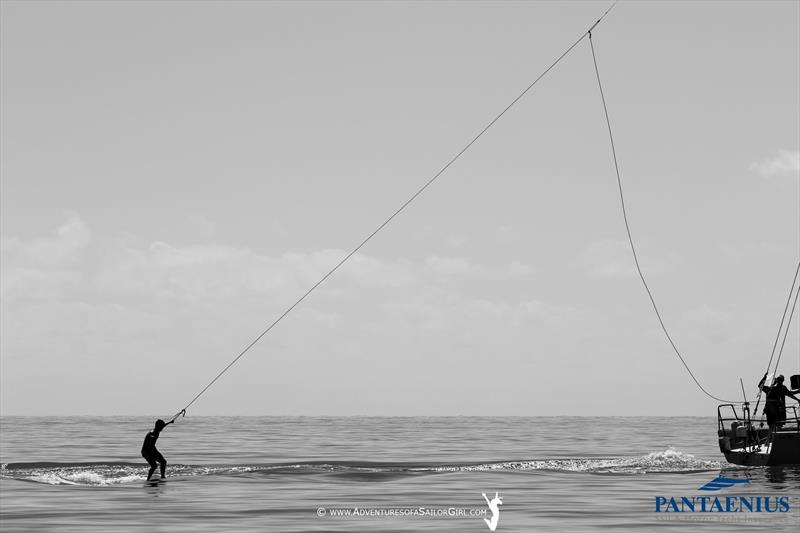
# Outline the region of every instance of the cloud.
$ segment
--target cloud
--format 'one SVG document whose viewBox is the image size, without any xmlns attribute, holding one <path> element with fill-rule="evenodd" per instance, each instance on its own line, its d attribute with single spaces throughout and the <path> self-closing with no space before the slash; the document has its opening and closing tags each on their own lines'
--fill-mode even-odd
<svg viewBox="0 0 800 533">
<path fill-rule="evenodd" d="M 713 323 L 718 324 L 730 320 L 731 317 L 729 312 L 705 304 L 689 309 L 683 313 L 683 317 L 688 321 L 703 324 Z"/>
<path fill-rule="evenodd" d="M 635 267 L 628 242 L 620 240 L 604 240 L 591 243 L 583 253 L 580 260 L 591 276 L 596 277 L 632 277 L 637 275 Z"/>
<path fill-rule="evenodd" d="M 81 279 L 81 275 L 77 271 L 31 268 L 20 266 L 9 266 L 3 265 L 0 280 L 0 294 L 5 301 L 14 298 L 21 298 L 42 300 L 58 298 L 66 288 L 76 285 Z"/>
<path fill-rule="evenodd" d="M 629 242 L 624 240 L 617 240 L 607 239 L 591 243 L 576 262 L 593 277 L 610 278 L 636 277 L 638 275 Z M 680 262 L 676 256 L 663 254 L 646 244 L 637 244 L 637 251 L 640 261 L 644 260 L 642 267 L 646 276 L 662 274 L 671 270 Z"/>
<path fill-rule="evenodd" d="M 800 151 L 780 150 L 774 155 L 750 164 L 750 169 L 756 172 L 765 178 L 782 175 L 791 175 L 796 174 L 800 175 Z"/>
<path fill-rule="evenodd" d="M 510 274 L 514 276 L 526 276 L 535 273 L 536 270 L 535 267 L 529 264 L 518 261 L 512 261 L 508 268 Z"/>
<path fill-rule="evenodd" d="M 399 331 L 406 334 L 424 332 L 442 334 L 451 339 L 468 337 L 473 338 L 491 338 L 497 340 L 494 336 L 511 330 L 529 331 L 532 326 L 561 327 L 579 312 L 577 309 L 536 300 L 517 302 L 493 299 L 464 297 L 464 294 L 444 293 L 430 286 L 412 294 L 391 295 L 381 306 L 381 313 L 373 315 L 366 325 L 370 331 L 384 335 L 395 335 Z"/>
<path fill-rule="evenodd" d="M 52 265 L 60 265 L 76 259 L 80 252 L 85 249 L 91 240 L 91 233 L 82 219 L 77 214 L 69 212 L 67 216 L 67 220 L 56 229 L 52 237 L 27 241 L 3 235 L 0 239 L 0 251 L 4 260 L 34 264 L 39 266 Z"/>
<path fill-rule="evenodd" d="M 570 307 L 553 305 L 539 300 L 529 300 L 518 305 L 516 309 L 521 315 L 527 318 L 532 318 L 535 320 L 549 323 L 562 322 L 579 312 L 576 308 Z"/>
<path fill-rule="evenodd" d="M 794 252 L 791 245 L 785 243 L 759 242 L 741 242 L 735 243 L 727 241 L 722 241 L 717 243 L 717 247 L 720 252 L 727 257 L 735 259 L 760 258 L 783 255 L 790 255 Z"/>
<path fill-rule="evenodd" d="M 446 243 L 447 247 L 454 249 L 460 249 L 464 247 L 464 245 L 470 240 L 466 236 L 460 235 L 453 235 L 447 238 Z"/>
<path fill-rule="evenodd" d="M 516 227 L 510 224 L 504 224 L 497 227 L 495 231 L 495 241 L 500 244 L 507 245 L 514 244 L 522 240 L 523 240 L 523 233 L 519 231 Z"/>
<path fill-rule="evenodd" d="M 427 267 L 434 273 L 446 275 L 455 275 L 468 273 L 476 269 L 476 268 L 463 258 L 431 256 L 426 261 Z"/>
<path fill-rule="evenodd" d="M 235 305 L 245 300 L 267 302 L 280 306 L 292 301 L 316 283 L 346 256 L 347 250 L 333 249 L 267 255 L 248 248 L 214 243 L 178 245 L 162 241 L 147 242 L 130 235 L 122 235 L 115 239 L 94 240 L 90 229 L 77 213 L 67 213 L 65 221 L 48 237 L 26 240 L 2 235 L 2 295 L 30 299 L 56 298 L 74 289 L 74 297 L 96 302 L 109 301 L 138 306 L 151 306 L 158 302 L 172 301 L 186 304 L 215 305 L 225 301 Z M 458 292 L 459 284 L 496 286 L 509 279 L 534 274 L 535 266 L 518 261 L 489 265 L 476 264 L 464 257 L 432 255 L 416 261 L 406 259 L 388 260 L 357 252 L 320 288 L 330 295 L 363 295 L 365 291 L 384 291 L 383 297 L 390 297 L 391 292 L 401 290 L 409 293 L 426 288 L 445 290 L 441 281 L 448 280 L 448 290 Z"/>
<path fill-rule="evenodd" d="M 339 274 L 351 283 L 374 288 L 380 287 L 397 289 L 407 287 L 415 283 L 418 277 L 418 267 L 409 261 L 405 260 L 393 261 L 385 261 L 378 258 L 357 253 L 352 257 L 348 261 L 337 274 Z M 336 263 L 345 256 L 345 252 L 340 250 L 335 252 L 337 254 Z"/>
<path fill-rule="evenodd" d="M 97 276 L 97 284 L 102 290 L 139 292 L 163 298 L 190 301 L 217 300 L 268 296 L 285 300 L 301 294 L 317 282 L 345 257 L 346 251 L 330 249 L 306 253 L 288 252 L 278 256 L 265 255 L 246 248 L 239 248 L 216 244 L 174 246 L 164 242 L 155 242 L 147 246 L 126 246 L 113 251 L 108 255 Z M 362 254 L 355 254 L 323 288 L 341 290 L 355 286 L 400 288 L 412 284 L 420 268 L 405 261 L 389 262 Z"/>
<path fill-rule="evenodd" d="M 71 215 L 49 238 L 27 240 L 3 238 L 3 306 L 8 315 L 18 317 L 25 325 L 30 316 L 43 316 L 48 323 L 81 325 L 64 329 L 62 351 L 73 345 L 105 346 L 111 333 L 123 338 L 148 339 L 166 351 L 178 337 L 196 338 L 221 319 L 226 333 L 192 349 L 203 350 L 262 327 L 265 318 L 275 317 L 346 257 L 346 250 L 333 249 L 267 254 L 248 248 L 215 243 L 181 244 L 159 241 L 149 242 L 130 235 L 92 240 L 90 228 L 76 215 Z M 362 326 L 374 334 L 393 336 L 399 331 L 413 339 L 415 332 L 446 331 L 451 339 L 479 337 L 484 326 L 495 332 L 524 330 L 526 325 L 546 323 L 563 315 L 564 310 L 541 303 L 533 303 L 513 292 L 498 290 L 535 272 L 535 266 L 520 262 L 480 264 L 463 257 L 434 255 L 417 259 L 386 259 L 357 252 L 306 303 L 295 310 L 293 324 L 336 330 Z M 12 348 L 27 349 L 35 343 L 36 333 L 27 326 L 14 333 Z M 105 327 L 86 333 L 84 325 L 97 322 L 102 316 Z M 75 348 L 87 357 L 99 351 Z"/>
<path fill-rule="evenodd" d="M 217 231 L 217 224 L 210 219 L 202 215 L 196 214 L 192 214 L 185 217 L 183 223 L 193 235 L 198 235 L 207 238 L 215 238 Z"/>
<path fill-rule="evenodd" d="M 91 233 L 82 219 L 76 213 L 67 213 L 66 221 L 57 228 L 51 237 L 28 240 L 7 236 L 0 236 L 0 293 L 4 299 L 15 297 L 38 299 L 56 298 L 67 288 L 76 285 L 81 279 L 83 274 L 78 265 L 91 241 Z"/>
</svg>

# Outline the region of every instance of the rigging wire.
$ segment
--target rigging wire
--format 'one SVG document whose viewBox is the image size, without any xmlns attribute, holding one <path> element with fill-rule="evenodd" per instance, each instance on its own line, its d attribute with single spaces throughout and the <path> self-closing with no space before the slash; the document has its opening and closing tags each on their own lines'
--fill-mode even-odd
<svg viewBox="0 0 800 533">
<path fill-rule="evenodd" d="M 573 43 L 510 103 L 497 115 L 453 157 L 407 200 L 320 279 L 313 285 L 256 337 L 207 384 L 200 392 L 196 394 L 188 404 L 172 417 L 172 421 L 182 414 L 204 394 L 207 390 L 287 315 L 333 274 L 408 206 L 432 184 L 475 143 L 546 75 L 586 37 L 591 35 L 591 31 L 597 26 L 615 6 L 618 0 L 616 0 L 601 16 L 598 20 Z"/>
<path fill-rule="evenodd" d="M 800 261 L 798 264 L 784 309 L 777 334 L 773 346 L 765 375 L 769 373 L 778 343 L 780 339 L 784 324 L 792 297 L 798 277 L 800 273 Z M 762 394 L 760 386 L 757 398 L 756 405 L 754 412 L 756 412 L 759 406 Z M 783 348 L 783 343 L 781 346 L 781 353 Z M 786 335 L 784 335 L 784 344 L 785 342 Z M 787 323 L 787 333 L 789 326 Z M 776 364 L 776 371 L 777 369 L 777 362 Z"/>
<path fill-rule="evenodd" d="M 798 300 L 798 296 L 800 296 L 800 289 L 795 293 L 795 296 L 791 311 L 790 310 L 789 316 L 781 345 L 775 367 L 776 371 L 779 365 L 785 343 L 788 336 L 790 326 L 796 307 Z"/>
<path fill-rule="evenodd" d="M 694 382 L 701 391 L 709 397 L 723 403 L 735 403 L 731 401 L 721 399 L 711 394 L 703 387 L 686 362 L 669 333 L 663 320 L 650 288 L 646 280 L 639 262 L 633 238 L 631 232 L 625 202 L 617 157 L 610 120 L 598 67 L 591 31 L 588 34 L 597 81 L 605 116 L 617 180 L 621 207 L 627 235 L 636 268 L 639 276 L 646 291 L 660 325 L 673 350 Z"/>
</svg>

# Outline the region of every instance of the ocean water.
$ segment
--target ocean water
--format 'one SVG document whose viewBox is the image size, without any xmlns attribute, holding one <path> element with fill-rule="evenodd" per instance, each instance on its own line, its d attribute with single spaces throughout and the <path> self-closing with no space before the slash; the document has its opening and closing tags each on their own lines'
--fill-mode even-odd
<svg viewBox="0 0 800 533">
<path fill-rule="evenodd" d="M 744 468 L 727 464 L 717 449 L 715 418 L 679 417 L 408 417 L 185 417 L 163 431 L 157 445 L 169 462 L 167 484 L 145 485 L 146 465 L 139 455 L 140 444 L 155 420 L 141 417 L 3 417 L 0 422 L 0 531 L 272 531 L 293 532 L 398 531 L 488 531 L 492 514 L 482 492 L 490 499 L 500 493 L 496 531 L 749 531 L 800 531 L 800 467 Z M 655 513 L 656 497 L 742 496 L 785 498 L 791 506 L 787 512 L 735 513 Z M 720 475 L 743 482 L 712 492 L 697 489 Z"/>
</svg>

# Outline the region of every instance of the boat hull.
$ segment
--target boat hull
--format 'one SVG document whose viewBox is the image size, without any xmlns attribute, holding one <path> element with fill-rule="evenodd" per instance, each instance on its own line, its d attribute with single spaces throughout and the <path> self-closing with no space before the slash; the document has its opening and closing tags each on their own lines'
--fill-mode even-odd
<svg viewBox="0 0 800 533">
<path fill-rule="evenodd" d="M 726 459 L 731 463 L 746 466 L 768 466 L 791 465 L 800 465 L 800 432 L 794 431 L 778 431 L 773 434 L 770 445 L 755 450 L 743 448 L 729 450 L 724 452 Z"/>
</svg>

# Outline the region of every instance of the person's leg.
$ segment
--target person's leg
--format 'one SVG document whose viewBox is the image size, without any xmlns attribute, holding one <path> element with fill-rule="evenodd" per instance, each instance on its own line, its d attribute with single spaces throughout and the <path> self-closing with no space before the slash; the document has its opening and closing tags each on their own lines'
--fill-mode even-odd
<svg viewBox="0 0 800 533">
<path fill-rule="evenodd" d="M 160 470 L 161 478 L 166 478 L 165 474 L 167 462 L 166 460 L 160 452 L 156 452 L 157 454 L 156 459 L 158 462 L 160 466 Z"/>
<path fill-rule="evenodd" d="M 150 468 L 147 476 L 147 480 L 149 481 L 153 474 L 157 466 L 157 464 L 154 458 L 152 457 L 144 456 L 144 457 L 150 466 Z"/>
<path fill-rule="evenodd" d="M 769 406 L 771 408 L 765 410 L 764 412 L 766 416 L 768 425 L 770 430 L 770 432 L 774 431 L 778 421 L 778 416 L 773 407 Z"/>
<path fill-rule="evenodd" d="M 777 418 L 777 425 L 778 427 L 782 427 L 785 423 L 786 419 L 786 411 L 785 404 L 781 404 L 778 409 Z"/>
</svg>

